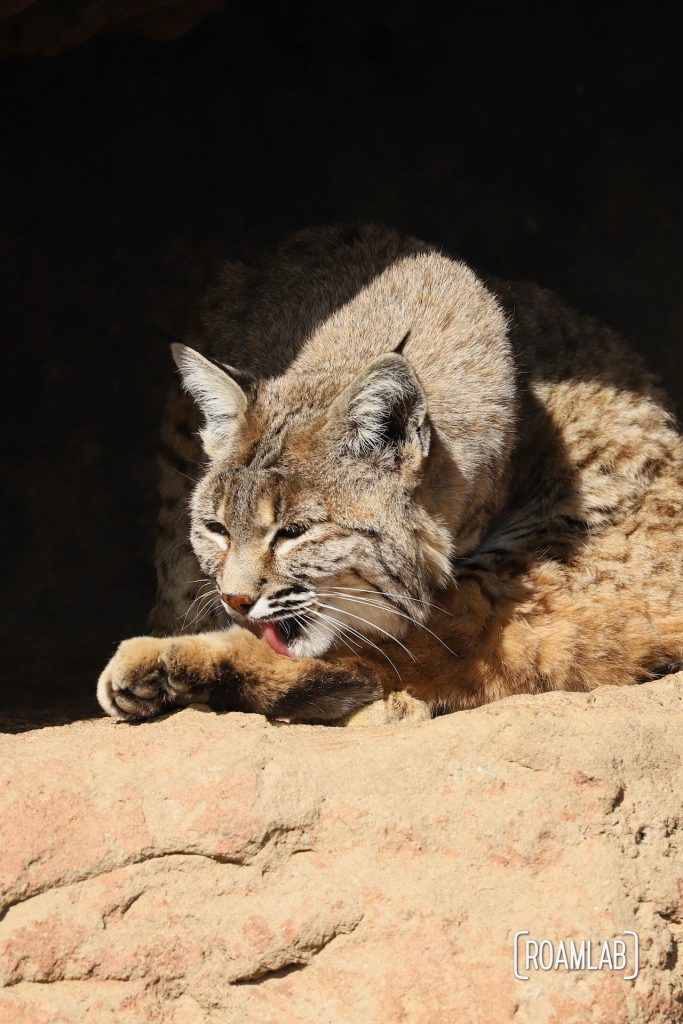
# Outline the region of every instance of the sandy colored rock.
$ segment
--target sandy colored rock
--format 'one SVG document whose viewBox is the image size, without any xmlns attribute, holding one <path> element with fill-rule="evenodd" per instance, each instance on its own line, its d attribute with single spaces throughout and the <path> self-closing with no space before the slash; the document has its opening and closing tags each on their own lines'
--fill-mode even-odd
<svg viewBox="0 0 683 1024">
<path fill-rule="evenodd" d="M 0 1018 L 7 1024 L 71 1024 L 75 1021 L 240 1024 L 379 1022 L 417 1024 L 532 1022 L 634 1024 L 683 1020 L 683 974 L 680 957 L 683 922 L 682 806 L 683 682 L 680 676 L 637 688 L 515 698 L 427 723 L 360 730 L 274 725 L 252 715 L 218 716 L 195 708 L 135 728 L 100 720 L 1 738 L 3 821 L 0 872 L 4 916 L 0 928 Z M 634 929 L 640 936 L 640 974 L 631 982 L 617 972 L 538 972 L 520 982 L 513 975 L 513 935 L 522 928 L 539 938 L 603 941 Z"/>
</svg>

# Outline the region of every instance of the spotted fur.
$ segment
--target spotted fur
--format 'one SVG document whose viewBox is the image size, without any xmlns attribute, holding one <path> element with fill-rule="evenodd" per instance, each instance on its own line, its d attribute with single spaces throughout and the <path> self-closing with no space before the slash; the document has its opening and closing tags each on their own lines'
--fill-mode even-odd
<svg viewBox="0 0 683 1024">
<path fill-rule="evenodd" d="M 159 591 L 151 637 L 125 641 L 101 678 L 98 691 L 103 708 L 117 717 L 144 717 L 191 698 L 292 719 L 349 721 L 382 695 L 387 718 L 404 718 L 412 706 L 439 712 L 475 706 L 513 693 L 637 683 L 674 669 L 683 661 L 681 534 L 683 468 L 681 440 L 658 384 L 616 335 L 535 286 L 481 281 L 469 268 L 421 243 L 380 228 L 342 226 L 300 233 L 259 267 L 227 266 L 206 301 L 201 332 L 174 352 L 185 391 L 172 396 L 164 436 L 158 563 Z"/>
</svg>

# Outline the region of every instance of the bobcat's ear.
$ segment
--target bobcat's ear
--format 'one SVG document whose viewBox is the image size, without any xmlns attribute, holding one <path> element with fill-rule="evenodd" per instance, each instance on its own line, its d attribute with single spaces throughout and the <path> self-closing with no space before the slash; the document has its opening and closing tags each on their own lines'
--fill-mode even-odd
<svg viewBox="0 0 683 1024">
<path fill-rule="evenodd" d="M 427 454 L 429 446 L 429 431 L 426 396 L 409 362 L 398 353 L 388 353 L 372 361 L 333 404 L 333 415 L 343 417 L 342 441 L 347 452 L 359 458 L 371 458 L 394 466 L 409 462 L 420 462 Z"/>
<path fill-rule="evenodd" d="M 171 347 L 174 360 L 180 372 L 185 390 L 195 399 L 205 419 L 205 426 L 201 433 L 203 446 L 211 458 L 229 455 L 237 433 L 244 420 L 248 402 L 247 396 L 232 374 L 238 373 L 205 357 L 192 348 L 175 342 Z"/>
</svg>

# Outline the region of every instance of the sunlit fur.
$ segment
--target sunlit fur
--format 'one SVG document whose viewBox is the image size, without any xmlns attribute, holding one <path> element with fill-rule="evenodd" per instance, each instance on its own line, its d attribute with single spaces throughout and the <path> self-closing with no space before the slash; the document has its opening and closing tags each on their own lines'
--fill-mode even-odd
<svg viewBox="0 0 683 1024">
<path fill-rule="evenodd" d="M 226 689 L 227 706 L 303 718 L 340 719 L 382 694 L 403 689 L 436 711 L 470 707 L 510 694 L 644 681 L 678 666 L 683 656 L 683 569 L 681 562 L 683 479 L 682 444 L 657 384 L 615 334 L 534 286 L 482 282 L 464 265 L 424 244 L 381 228 L 341 226 L 301 233 L 260 266 L 228 265 L 206 301 L 201 330 L 175 352 L 186 394 L 172 398 L 165 430 L 158 565 L 159 592 L 151 637 L 126 642 L 103 674 L 98 693 L 105 710 L 120 717 L 142 717 L 173 703 Z M 221 595 L 251 597 L 250 623 L 298 618 L 288 659 L 242 628 L 226 629 L 233 618 L 246 621 Z"/>
</svg>

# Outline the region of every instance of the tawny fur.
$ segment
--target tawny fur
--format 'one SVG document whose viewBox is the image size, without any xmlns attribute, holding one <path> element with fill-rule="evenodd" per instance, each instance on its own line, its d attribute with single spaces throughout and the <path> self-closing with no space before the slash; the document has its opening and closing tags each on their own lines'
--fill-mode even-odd
<svg viewBox="0 0 683 1024">
<path fill-rule="evenodd" d="M 180 355 L 188 387 L 195 390 L 205 415 L 186 394 L 171 399 L 162 455 L 162 507 L 157 551 L 159 594 L 152 621 L 157 637 L 125 641 L 101 677 L 98 692 L 104 709 L 118 717 L 142 717 L 188 700 L 306 720 L 356 723 L 472 707 L 515 693 L 645 682 L 675 668 L 683 660 L 683 446 L 657 382 L 609 329 L 568 309 L 537 286 L 490 282 L 485 286 L 466 266 L 382 228 L 334 228 L 303 232 L 257 269 L 226 267 L 204 310 L 203 327 L 191 343 L 236 370 L 223 398 L 220 381 L 209 399 L 196 382 L 211 369 Z M 302 634 L 298 658 L 281 656 L 230 620 L 216 593 L 272 594 L 294 579 L 332 605 L 334 620 L 357 628 L 336 638 L 309 612 L 310 651 Z M 274 540 L 279 524 L 294 513 L 305 519 L 310 531 L 302 538 Z M 205 528 L 216 517 L 233 534 L 224 545 Z M 189 613 L 199 579 L 210 581 Z"/>
</svg>

